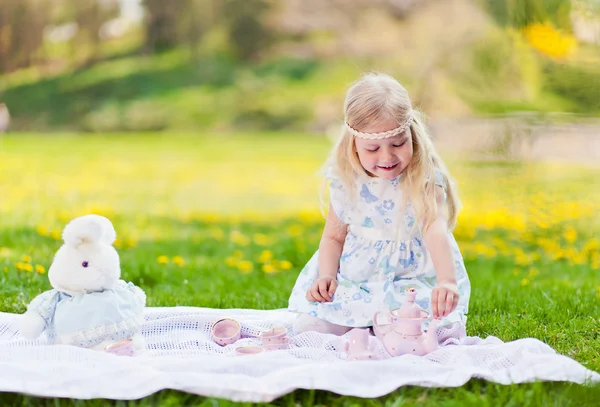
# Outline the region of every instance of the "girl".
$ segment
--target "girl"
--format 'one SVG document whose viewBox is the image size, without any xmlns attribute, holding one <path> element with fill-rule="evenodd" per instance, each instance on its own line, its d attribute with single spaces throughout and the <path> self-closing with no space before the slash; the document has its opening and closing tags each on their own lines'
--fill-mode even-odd
<svg viewBox="0 0 600 407">
<path fill-rule="evenodd" d="M 371 326 L 375 312 L 401 307 L 406 289 L 413 287 L 417 290 L 417 303 L 433 317 L 442 319 L 438 335 L 459 338 L 465 335 L 465 326 L 470 290 L 470 284 L 458 246 L 451 232 L 457 217 L 458 199 L 444 164 L 438 155 L 418 111 L 412 108 L 407 92 L 402 85 L 390 76 L 382 74 L 366 74 L 348 90 L 345 102 L 345 123 L 343 131 L 327 162 L 325 173 L 330 182 L 330 208 L 318 250 L 299 275 L 289 301 L 289 310 L 299 313 L 294 325 L 295 333 L 311 331 L 341 335 L 353 328 Z"/>
</svg>

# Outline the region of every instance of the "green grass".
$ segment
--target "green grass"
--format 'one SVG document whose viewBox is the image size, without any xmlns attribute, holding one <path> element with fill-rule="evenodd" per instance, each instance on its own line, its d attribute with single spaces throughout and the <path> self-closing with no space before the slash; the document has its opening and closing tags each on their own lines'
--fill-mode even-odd
<svg viewBox="0 0 600 407">
<path fill-rule="evenodd" d="M 317 247 L 324 222 L 319 212 L 318 179 L 314 176 L 330 145 L 325 139 L 296 134 L 257 134 L 241 136 L 181 135 L 169 133 L 87 137 L 75 134 L 52 137 L 24 134 L 0 138 L 0 289 L 0 310 L 21 313 L 36 294 L 50 288 L 46 274 L 23 270 L 22 264 L 40 265 L 47 269 L 61 242 L 56 235 L 70 218 L 91 211 L 106 214 L 114 221 L 120 239 L 118 244 L 124 279 L 135 282 L 147 292 L 149 306 L 191 305 L 203 307 L 268 309 L 285 307 L 296 276 Z M 449 160 L 449 165 L 459 184 L 465 206 L 456 234 L 464 253 L 473 288 L 467 329 L 469 335 L 496 336 L 505 341 L 528 337 L 537 338 L 590 369 L 600 372 L 600 293 L 594 236 L 598 236 L 598 191 L 593 188 L 598 169 L 573 166 L 551 167 L 540 164 Z M 402 388 L 387 396 L 369 401 L 320 391 L 297 391 L 275 401 L 272 405 L 481 406 L 594 405 L 600 395 L 600 388 L 558 383 L 540 383 L 506 386 L 475 380 L 458 389 Z M 114 405 L 229 405 L 234 403 L 163 390 L 138 402 L 118 402 Z M 77 401 L 41 399 L 24 395 L 2 394 L 0 405 L 79 405 Z M 273 259 L 292 263 L 291 269 L 265 273 L 259 258 L 264 250 L 271 250 Z M 494 212 L 500 207 L 527 217 L 525 232 Z M 546 238 L 559 245 L 565 254 L 555 259 L 547 252 L 549 243 L 538 238 Z M 254 265 L 251 273 L 240 271 L 240 256 Z M 517 247 L 531 258 L 518 260 Z M 185 261 L 181 267 L 172 261 L 177 255 Z M 168 256 L 168 264 L 159 264 L 158 256 Z M 480 252 L 474 241 L 490 250 Z M 97 400 L 90 404 L 104 405 L 107 401 Z M 571 227 L 576 237 L 566 234 Z M 503 241 L 510 249 L 502 252 Z M 559 203 L 565 208 L 555 213 Z"/>
</svg>

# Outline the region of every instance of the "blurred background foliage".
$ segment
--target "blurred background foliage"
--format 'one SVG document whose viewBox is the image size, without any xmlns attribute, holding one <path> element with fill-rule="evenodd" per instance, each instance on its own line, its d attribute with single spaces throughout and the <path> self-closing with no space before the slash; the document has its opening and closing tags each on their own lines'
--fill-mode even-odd
<svg viewBox="0 0 600 407">
<path fill-rule="evenodd" d="M 6 103 L 11 114 L 12 131 L 46 131 L 65 130 L 103 132 L 177 129 L 223 131 L 243 129 L 325 131 L 340 118 L 344 89 L 364 71 L 381 70 L 394 75 L 409 88 L 415 102 L 433 118 L 530 112 L 542 115 L 559 112 L 596 117 L 600 111 L 600 0 L 175 0 L 0 0 L 0 103 Z"/>
</svg>

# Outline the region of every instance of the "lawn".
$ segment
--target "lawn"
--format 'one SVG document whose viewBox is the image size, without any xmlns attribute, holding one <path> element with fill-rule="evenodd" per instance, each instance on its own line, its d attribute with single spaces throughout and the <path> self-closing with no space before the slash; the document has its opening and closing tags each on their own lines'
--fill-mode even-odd
<svg viewBox="0 0 600 407">
<path fill-rule="evenodd" d="M 50 288 L 46 272 L 61 242 L 60 233 L 65 223 L 73 217 L 92 212 L 107 216 L 115 223 L 124 278 L 141 286 L 147 293 L 149 306 L 189 305 L 202 307 L 271 309 L 285 307 L 296 276 L 317 247 L 323 223 L 318 194 L 320 179 L 316 174 L 331 145 L 328 139 L 300 134 L 270 134 L 220 135 L 160 133 L 152 134 L 97 135 L 65 134 L 50 135 L 16 134 L 0 138 L 0 311 L 21 313 L 36 294 Z M 600 371 L 600 283 L 598 279 L 600 264 L 598 168 L 561 164 L 480 161 L 474 157 L 448 157 L 448 165 L 457 182 L 464 205 L 455 234 L 463 252 L 473 288 L 467 329 L 469 335 L 496 336 L 505 341 L 534 336 L 594 371 Z M 387 406 L 472 405 L 592 405 L 600 396 L 600 389 L 560 383 L 537 383 L 507 387 L 475 380 L 458 389 L 403 388 L 379 399 L 363 400 L 320 391 L 297 391 L 272 403 L 276 405 L 383 405 Z M 172 391 L 164 391 L 141 400 L 140 405 L 201 405 L 234 404 Z M 81 402 L 48 400 L 13 394 L 0 395 L 0 403 L 10 405 L 75 405 Z"/>
</svg>

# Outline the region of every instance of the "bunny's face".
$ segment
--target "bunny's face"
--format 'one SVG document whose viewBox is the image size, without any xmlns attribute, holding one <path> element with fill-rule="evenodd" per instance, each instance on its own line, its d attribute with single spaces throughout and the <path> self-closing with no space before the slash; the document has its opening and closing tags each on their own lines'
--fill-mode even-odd
<svg viewBox="0 0 600 407">
<path fill-rule="evenodd" d="M 57 252 L 48 273 L 49 281 L 54 288 L 71 294 L 88 291 L 97 291 L 112 287 L 120 277 L 120 266 L 119 255 L 113 246 L 98 242 L 85 242 L 75 246 L 65 244 Z"/>
</svg>

